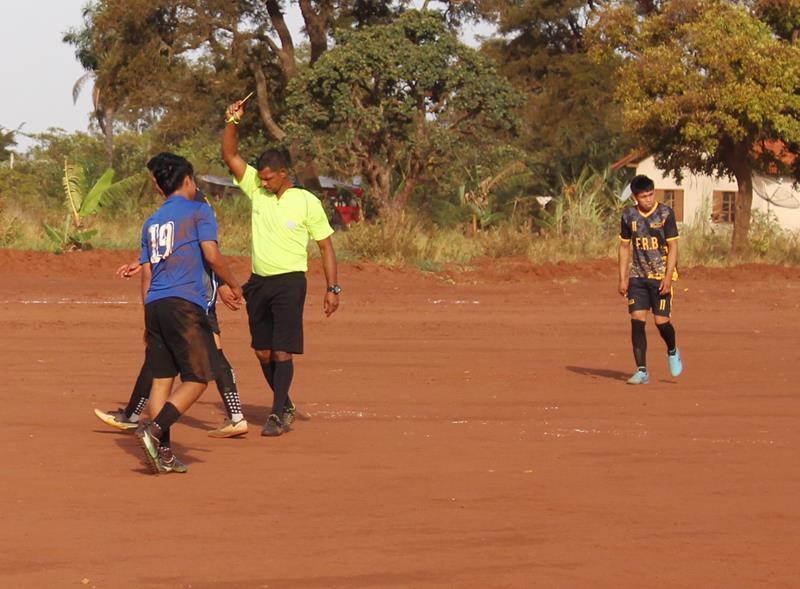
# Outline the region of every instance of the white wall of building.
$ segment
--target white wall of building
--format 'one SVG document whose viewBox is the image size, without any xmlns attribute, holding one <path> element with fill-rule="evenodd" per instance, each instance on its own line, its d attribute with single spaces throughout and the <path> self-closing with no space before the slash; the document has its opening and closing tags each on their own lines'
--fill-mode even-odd
<svg viewBox="0 0 800 589">
<path fill-rule="evenodd" d="M 710 202 L 714 191 L 738 191 L 738 186 L 734 178 L 715 178 L 710 176 L 693 174 L 685 170 L 680 185 L 673 176 L 668 176 L 656 166 L 652 156 L 640 161 L 636 168 L 636 173 L 646 175 L 654 181 L 656 189 L 665 190 L 675 189 L 684 191 L 684 223 L 691 223 L 702 210 L 703 199 L 708 199 L 707 211 L 711 210 Z M 774 206 L 753 192 L 753 209 L 774 214 L 782 227 L 791 230 L 800 230 L 800 208 L 794 209 Z M 772 195 L 781 186 L 781 194 L 785 195 L 787 190 L 791 191 L 795 198 L 800 202 L 800 190 L 792 184 L 791 179 L 785 179 L 781 185 L 778 177 L 756 176 L 753 183 L 763 182 L 762 192 Z"/>
</svg>

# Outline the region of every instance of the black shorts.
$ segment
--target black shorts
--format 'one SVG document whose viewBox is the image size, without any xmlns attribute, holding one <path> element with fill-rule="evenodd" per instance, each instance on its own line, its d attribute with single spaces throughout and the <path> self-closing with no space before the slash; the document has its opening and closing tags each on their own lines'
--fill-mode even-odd
<svg viewBox="0 0 800 589">
<path fill-rule="evenodd" d="M 145 307 L 145 325 L 147 333 L 147 344 L 146 359 L 153 372 L 153 378 L 172 378 L 179 373 L 183 382 L 187 381 L 205 383 L 214 380 L 218 364 L 218 354 L 206 311 L 196 304 L 182 298 L 170 297 L 148 303 Z"/>
<path fill-rule="evenodd" d="M 250 278 L 242 288 L 247 305 L 247 315 L 250 325 L 250 344 L 254 350 L 271 350 L 293 354 L 303 354 L 303 308 L 306 302 L 306 272 L 288 272 L 284 274 L 277 274 L 273 276 L 258 276 L 251 273 Z"/>
<path fill-rule="evenodd" d="M 656 279 L 640 278 L 632 278 L 629 279 L 628 290 L 628 307 L 629 313 L 641 310 L 652 310 L 654 315 L 668 317 L 671 315 L 672 291 L 665 295 L 660 295 L 659 290 L 661 281 Z"/>
<path fill-rule="evenodd" d="M 221 331 L 219 325 L 216 313 L 216 309 L 214 305 L 208 312 L 208 319 L 209 323 L 212 333 L 217 335 L 221 335 Z"/>
<path fill-rule="evenodd" d="M 243 287 L 250 328 L 252 348 L 256 350 L 270 350 L 298 354 L 303 354 L 303 312 L 307 287 L 305 272 L 291 272 L 267 277 L 253 274 Z"/>
</svg>

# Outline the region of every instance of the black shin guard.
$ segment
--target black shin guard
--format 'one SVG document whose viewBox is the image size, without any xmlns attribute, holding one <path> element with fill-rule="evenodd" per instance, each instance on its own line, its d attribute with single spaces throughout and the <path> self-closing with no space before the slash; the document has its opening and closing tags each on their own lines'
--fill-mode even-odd
<svg viewBox="0 0 800 589">
<path fill-rule="evenodd" d="M 270 388 L 270 389 L 274 391 L 274 379 L 275 365 L 275 361 L 271 360 L 270 362 L 262 362 L 261 365 L 262 372 Z"/>
<path fill-rule="evenodd" d="M 154 421 L 164 433 L 168 432 L 170 427 L 180 418 L 181 414 L 179 410 L 171 402 L 167 402 L 159 413 L 155 418 Z"/>
<path fill-rule="evenodd" d="M 232 367 L 223 353 L 222 349 L 218 349 L 220 365 L 220 369 L 216 384 L 229 420 L 233 415 L 242 413 L 241 403 L 236 384 L 236 379 Z"/>
<path fill-rule="evenodd" d="M 634 356 L 637 367 L 646 367 L 646 358 L 647 344 L 645 328 L 645 321 L 631 319 L 631 337 Z"/>
<path fill-rule="evenodd" d="M 669 353 L 673 353 L 676 348 L 676 335 L 675 330 L 671 322 L 663 323 L 656 325 L 662 338 L 667 345 L 667 349 Z"/>
<path fill-rule="evenodd" d="M 153 381 L 153 375 L 146 360 L 145 360 L 141 368 L 129 400 L 128 404 L 125 409 L 125 415 L 129 418 L 133 415 L 140 415 L 149 398 Z"/>
<path fill-rule="evenodd" d="M 282 416 L 286 407 L 289 396 L 289 391 L 293 378 L 293 360 L 281 361 L 274 362 L 273 388 L 274 392 L 272 412 L 280 417 Z"/>
</svg>

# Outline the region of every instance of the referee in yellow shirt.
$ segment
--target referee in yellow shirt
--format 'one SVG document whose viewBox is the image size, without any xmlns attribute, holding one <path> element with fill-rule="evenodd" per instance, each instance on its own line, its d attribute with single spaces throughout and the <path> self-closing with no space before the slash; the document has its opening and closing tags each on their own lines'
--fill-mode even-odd
<svg viewBox="0 0 800 589">
<path fill-rule="evenodd" d="M 256 168 L 248 165 L 238 152 L 237 125 L 244 114 L 243 101 L 228 106 L 222 145 L 222 155 L 241 190 L 251 201 L 252 244 L 251 249 L 252 275 L 243 288 L 249 320 L 251 343 L 266 379 L 273 392 L 272 410 L 262 430 L 262 435 L 277 436 L 289 430 L 295 418 L 295 407 L 288 395 L 294 373 L 292 354 L 303 354 L 303 309 L 306 295 L 307 247 L 309 238 L 315 240 L 319 247 L 327 284 L 323 308 L 327 317 L 337 310 L 341 288 L 337 282 L 337 262 L 331 238 L 333 232 L 319 199 L 307 190 L 295 187 L 289 175 L 289 162 L 280 150 L 268 150 L 259 157 Z"/>
</svg>

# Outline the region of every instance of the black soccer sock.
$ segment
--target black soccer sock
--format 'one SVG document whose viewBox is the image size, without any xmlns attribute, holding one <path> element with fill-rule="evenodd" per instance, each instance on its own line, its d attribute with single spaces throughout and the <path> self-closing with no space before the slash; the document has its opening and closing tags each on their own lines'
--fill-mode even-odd
<svg viewBox="0 0 800 589">
<path fill-rule="evenodd" d="M 270 388 L 274 391 L 274 383 L 275 361 L 265 362 L 261 362 L 261 368 Z"/>
<path fill-rule="evenodd" d="M 159 441 L 159 447 L 164 448 L 171 448 L 170 441 L 170 428 L 162 431 L 161 437 Z"/>
<path fill-rule="evenodd" d="M 180 418 L 181 414 L 179 410 L 170 402 L 167 402 L 154 420 L 154 421 L 163 432 L 167 432 L 171 426 Z"/>
<path fill-rule="evenodd" d="M 273 360 L 266 364 L 262 364 L 262 370 L 269 385 L 274 391 L 274 383 L 275 361 Z M 294 408 L 294 405 L 287 392 L 286 401 L 284 407 L 286 409 Z"/>
<path fill-rule="evenodd" d="M 293 378 L 294 371 L 292 359 L 287 361 L 277 361 L 274 363 L 273 388 L 274 392 L 272 412 L 280 417 L 283 415 L 289 395 L 289 391 Z"/>
<path fill-rule="evenodd" d="M 219 376 L 216 380 L 216 384 L 228 417 L 229 419 L 236 415 L 242 415 L 242 410 L 240 398 L 237 390 L 235 374 L 229 362 L 223 353 L 222 349 L 218 349 L 220 364 Z"/>
<path fill-rule="evenodd" d="M 631 319 L 631 336 L 634 356 L 637 367 L 642 368 L 646 367 L 646 358 L 647 344 L 645 328 L 645 321 Z"/>
<path fill-rule="evenodd" d="M 675 330 L 670 321 L 665 323 L 657 324 L 657 327 L 662 338 L 667 346 L 668 353 L 674 354 L 676 347 L 676 335 Z"/>
<path fill-rule="evenodd" d="M 134 414 L 139 416 L 143 410 L 149 398 L 152 386 L 153 375 L 151 370 L 145 358 L 141 368 L 128 403 L 125 409 L 125 415 L 128 419 Z"/>
</svg>

